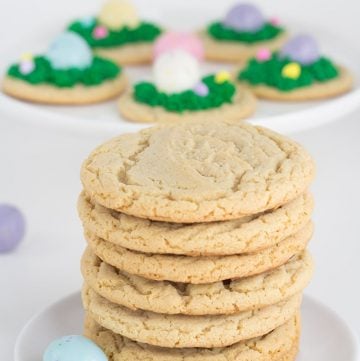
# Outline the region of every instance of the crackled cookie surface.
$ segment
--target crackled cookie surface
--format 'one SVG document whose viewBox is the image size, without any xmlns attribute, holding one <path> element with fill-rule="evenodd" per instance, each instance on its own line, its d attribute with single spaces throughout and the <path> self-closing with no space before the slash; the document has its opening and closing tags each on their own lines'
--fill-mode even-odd
<svg viewBox="0 0 360 361">
<path fill-rule="evenodd" d="M 134 310 L 139 309 L 166 314 L 178 314 L 201 315 L 239 313 L 238 312 L 262 307 L 280 302 L 302 291 L 308 283 L 312 275 L 313 265 L 310 255 L 306 252 L 294 257 L 282 266 L 262 274 L 245 278 L 200 285 L 196 285 L 163 281 L 153 281 L 121 271 L 114 267 L 105 263 L 88 248 L 85 252 L 82 259 L 82 273 L 87 284 L 99 294 L 112 302 Z"/>
<path fill-rule="evenodd" d="M 84 192 L 79 197 L 78 206 L 79 214 L 85 229 L 103 239 L 128 249 L 148 253 L 189 255 L 194 256 L 225 255 L 253 252 L 272 246 L 297 232 L 309 222 L 313 207 L 313 198 L 309 193 L 305 193 L 294 200 L 274 210 L 229 221 L 192 224 L 182 224 L 152 221 L 131 216 L 108 209 L 93 201 Z"/>
<path fill-rule="evenodd" d="M 298 315 L 271 332 L 261 337 L 248 340 L 223 348 L 203 349 L 170 349 L 147 345 L 135 342 L 125 337 L 116 334 L 104 328 L 97 323 L 87 314 L 85 321 L 84 334 L 98 344 L 108 356 L 110 361 L 141 361 L 145 360 L 152 361 L 225 361 L 292 361 L 297 351 L 300 331 L 300 317 Z"/>
<path fill-rule="evenodd" d="M 122 135 L 97 148 L 82 165 L 81 178 L 86 191 L 94 201 L 108 208 L 139 217 L 172 222 L 198 222 L 234 219 L 244 216 L 265 211 L 282 205 L 296 198 L 306 190 L 314 175 L 314 165 L 309 155 L 301 146 L 289 139 L 269 130 L 242 123 L 232 124 L 220 122 L 209 122 L 183 123 L 172 126 L 155 127 L 133 134 Z"/>
<path fill-rule="evenodd" d="M 268 333 L 286 322 L 296 315 L 301 302 L 301 295 L 296 295 L 286 301 L 259 309 L 231 315 L 205 316 L 167 315 L 154 313 L 146 311 L 133 311 L 110 302 L 85 285 L 82 294 L 84 308 L 94 320 L 107 329 L 136 341 L 158 346 L 179 348 L 186 347 L 221 347 L 228 346 L 243 340 L 263 335 Z"/>
<path fill-rule="evenodd" d="M 103 240 L 95 235 L 85 232 L 85 236 L 92 251 L 100 258 L 107 263 L 116 267 L 128 273 L 155 280 L 167 280 L 176 282 L 191 283 L 195 284 L 210 283 L 235 278 L 246 277 L 252 275 L 262 273 L 286 263 L 291 257 L 302 252 L 305 248 L 312 235 L 313 227 L 311 222 L 294 235 L 290 236 L 281 242 L 260 252 L 254 253 L 227 256 L 195 257 L 171 255 L 160 255 L 156 254 L 135 252 Z"/>
</svg>

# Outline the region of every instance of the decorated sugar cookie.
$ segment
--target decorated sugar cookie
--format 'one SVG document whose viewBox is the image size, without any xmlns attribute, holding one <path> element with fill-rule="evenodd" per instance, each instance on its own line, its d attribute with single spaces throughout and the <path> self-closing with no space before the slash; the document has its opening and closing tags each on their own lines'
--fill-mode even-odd
<svg viewBox="0 0 360 361">
<path fill-rule="evenodd" d="M 229 10 L 223 19 L 214 22 L 208 25 L 206 29 L 201 32 L 201 36 L 204 43 L 206 59 L 220 61 L 228 61 L 233 62 L 246 60 L 256 54 L 259 49 L 265 47 L 271 50 L 276 50 L 283 44 L 286 39 L 286 33 L 284 28 L 280 25 L 280 21 L 276 18 L 267 19 L 258 8 L 254 5 L 246 3 L 238 3 Z"/>
<path fill-rule="evenodd" d="M 203 51 L 198 47 L 200 43 L 189 35 L 185 39 L 183 35 L 172 35 L 172 39 L 180 39 L 178 46 L 173 42 L 167 43 L 168 37 L 160 39 L 158 44 L 154 45 L 155 58 L 153 66 L 153 81 L 142 81 L 134 85 L 132 89 L 125 93 L 119 100 L 119 109 L 122 116 L 132 121 L 141 122 L 168 122 L 188 120 L 221 120 L 235 121 L 249 116 L 254 112 L 256 100 L 252 93 L 244 87 L 237 86 L 231 81 L 229 72 L 223 71 L 205 76 L 201 75 L 199 59 Z"/>
<path fill-rule="evenodd" d="M 317 42 L 311 36 L 305 35 L 299 35 L 289 40 L 279 51 L 273 53 L 268 49 L 264 48 L 259 50 L 255 57 L 249 60 L 246 66 L 241 69 L 237 74 L 237 78 L 240 82 L 247 83 L 259 97 L 277 100 L 308 100 L 326 98 L 338 95 L 351 89 L 353 80 L 350 74 L 345 68 L 338 65 L 328 58 L 321 55 Z"/>
<path fill-rule="evenodd" d="M 100 11 L 96 17 L 87 17 L 76 21 L 69 25 L 69 29 L 83 37 L 96 54 L 126 65 L 146 63 L 150 62 L 152 58 L 152 44 L 161 32 L 161 28 L 153 23 L 142 21 L 139 17 L 136 10 L 129 0 L 108 0 Z"/>
<path fill-rule="evenodd" d="M 126 79 L 120 66 L 109 60 L 93 55 L 91 49 L 80 36 L 72 32 L 63 32 L 51 45 L 46 53 L 42 55 L 23 54 L 18 63 L 11 65 L 8 70 L 3 82 L 3 89 L 5 93 L 20 99 L 36 102 L 54 104 L 83 104 L 104 101 L 120 94 L 126 86 Z"/>
</svg>

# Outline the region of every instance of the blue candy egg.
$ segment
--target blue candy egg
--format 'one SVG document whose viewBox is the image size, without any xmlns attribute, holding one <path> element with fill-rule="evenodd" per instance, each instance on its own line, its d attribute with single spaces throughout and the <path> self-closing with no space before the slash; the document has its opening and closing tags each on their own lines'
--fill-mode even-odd
<svg viewBox="0 0 360 361">
<path fill-rule="evenodd" d="M 50 46 L 45 56 L 49 60 L 51 64 L 54 69 L 67 69 L 72 68 L 83 69 L 87 68 L 91 65 L 93 57 L 91 49 L 82 37 L 75 33 L 67 31 L 60 35 L 55 40 Z"/>
<path fill-rule="evenodd" d="M 64 336 L 56 340 L 52 341 L 46 349 L 43 357 L 43 361 L 108 361 L 108 360 L 105 354 L 94 342 L 87 338 L 83 336 L 79 335 L 71 335 L 67 336 Z"/>
<path fill-rule="evenodd" d="M 93 27 L 91 26 L 95 25 L 96 21 L 95 17 L 91 16 L 87 16 L 79 19 L 79 21 L 83 27 L 88 28 Z"/>
<path fill-rule="evenodd" d="M 24 237 L 26 225 L 24 216 L 17 208 L 11 205 L 6 204 L 2 204 L 0 207 L 0 252 L 8 252 L 16 248 L 23 238 Z"/>
</svg>

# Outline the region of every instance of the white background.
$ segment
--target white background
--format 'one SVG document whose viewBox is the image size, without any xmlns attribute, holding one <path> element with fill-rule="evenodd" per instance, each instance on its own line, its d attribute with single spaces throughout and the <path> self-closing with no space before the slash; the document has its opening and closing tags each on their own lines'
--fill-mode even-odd
<svg viewBox="0 0 360 361">
<path fill-rule="evenodd" d="M 52 302 L 80 288 L 81 280 L 79 269 L 79 261 L 84 245 L 81 228 L 76 213 L 76 199 L 80 190 L 79 171 L 81 162 L 92 148 L 107 137 L 102 134 L 87 134 L 68 130 L 26 125 L 26 120 L 4 112 L 0 104 L 0 202 L 8 202 L 18 205 L 25 213 L 29 225 L 25 241 L 14 253 L 0 256 L 0 360 L 11 360 L 14 341 L 24 322 L 33 314 Z M 317 201 L 315 214 L 316 232 L 310 247 L 315 257 L 317 267 L 314 279 L 307 292 L 321 300 L 337 311 L 356 331 L 360 334 L 360 296 L 359 287 L 360 265 L 359 209 L 360 199 L 360 110 L 344 119 L 320 128 L 293 135 L 299 141 L 307 147 L 317 161 L 318 173 L 313 189 Z M 90 14 L 96 10 L 101 2 L 93 0 L 51 1 L 47 0 L 0 0 L 0 56 L 10 62 L 22 52 L 30 49 L 42 50 L 68 20 L 82 14 Z M 360 5 L 359 0 L 277 0 L 267 1 L 259 1 L 269 14 L 279 13 L 283 18 L 287 16 L 326 27 L 339 33 L 358 46 Z M 202 0 L 182 1 L 172 0 L 172 4 L 182 7 L 183 14 L 194 1 L 205 6 L 212 6 L 214 15 L 223 13 L 224 4 L 231 1 L 220 1 Z M 159 1 L 137 1 L 145 13 L 157 16 L 156 6 Z M 14 31 L 22 36 L 14 36 Z"/>
</svg>

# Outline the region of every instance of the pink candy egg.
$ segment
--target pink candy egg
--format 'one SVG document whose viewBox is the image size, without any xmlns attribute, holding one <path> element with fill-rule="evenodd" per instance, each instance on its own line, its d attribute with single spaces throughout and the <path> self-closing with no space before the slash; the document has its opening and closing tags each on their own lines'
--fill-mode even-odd
<svg viewBox="0 0 360 361">
<path fill-rule="evenodd" d="M 184 51 L 190 54 L 200 61 L 204 59 L 204 52 L 203 45 L 200 39 L 194 35 L 189 33 L 173 32 L 168 32 L 158 38 L 154 45 L 153 52 L 153 56 L 155 60 L 159 55 L 172 50 L 179 49 Z"/>
<path fill-rule="evenodd" d="M 256 59 L 259 61 L 266 61 L 270 59 L 271 57 L 271 53 L 269 49 L 265 48 L 261 48 L 257 51 L 256 55 Z"/>
<path fill-rule="evenodd" d="M 93 31 L 93 37 L 96 39 L 102 39 L 108 36 L 108 31 L 106 27 L 102 26 L 97 26 Z"/>
</svg>

